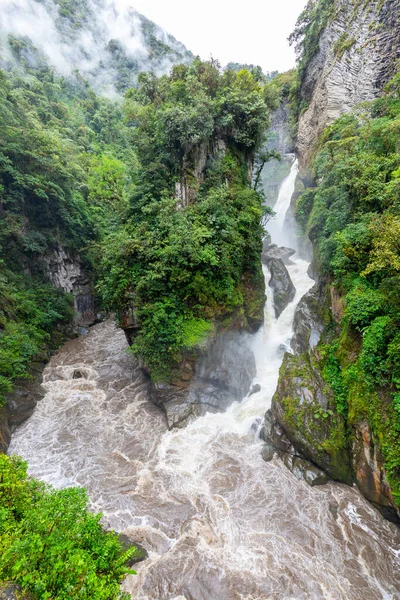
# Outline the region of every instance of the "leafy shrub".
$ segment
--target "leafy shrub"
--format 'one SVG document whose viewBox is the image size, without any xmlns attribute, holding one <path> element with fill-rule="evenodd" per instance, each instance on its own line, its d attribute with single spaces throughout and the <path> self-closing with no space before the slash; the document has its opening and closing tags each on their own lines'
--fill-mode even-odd
<svg viewBox="0 0 400 600">
<path fill-rule="evenodd" d="M 118 539 L 113 532 L 107 534 L 100 524 L 101 514 L 95 515 L 88 511 L 88 502 L 85 490 L 78 488 L 56 490 L 27 476 L 27 464 L 18 457 L 0 456 L 0 544 L 2 551 L 0 555 L 0 580 L 11 580 L 21 585 L 23 590 L 33 593 L 38 600 L 81 598 L 85 600 L 121 600 L 129 596 L 120 591 L 120 583 L 127 574 L 133 572 L 124 565 L 135 552 L 133 548 L 124 553 Z"/>
<path fill-rule="evenodd" d="M 380 291 L 375 289 L 366 282 L 361 280 L 353 288 L 346 296 L 346 303 L 345 316 L 352 325 L 360 331 L 370 324 L 375 317 L 384 311 L 385 307 L 385 297 Z"/>
</svg>

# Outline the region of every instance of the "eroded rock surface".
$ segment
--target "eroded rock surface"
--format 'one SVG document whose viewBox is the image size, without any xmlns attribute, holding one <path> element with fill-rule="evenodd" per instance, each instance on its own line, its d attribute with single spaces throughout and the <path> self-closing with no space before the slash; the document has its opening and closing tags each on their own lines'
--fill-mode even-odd
<svg viewBox="0 0 400 600">
<path fill-rule="evenodd" d="M 211 342 L 208 348 L 197 360 L 187 360 L 181 365 L 179 379 L 174 380 L 170 383 L 151 383 L 151 396 L 154 403 L 162 408 L 166 414 L 169 428 L 180 427 L 186 425 L 190 418 L 202 415 L 208 412 L 223 412 L 235 401 L 241 401 L 248 393 L 256 373 L 255 357 L 248 345 L 246 335 L 234 332 L 229 332 L 221 334 Z"/>
<path fill-rule="evenodd" d="M 280 246 L 275 245 L 277 244 L 263 244 L 263 252 L 261 257 L 263 264 L 268 265 L 271 260 L 277 259 L 281 259 L 285 265 L 293 264 L 290 258 L 296 251 L 291 248 Z"/>
<path fill-rule="evenodd" d="M 318 51 L 307 67 L 301 88 L 301 100 L 309 106 L 300 116 L 298 132 L 297 147 L 302 171 L 308 165 L 317 143 L 325 127 L 344 113 L 348 112 L 361 102 L 372 100 L 378 96 L 383 87 L 396 72 L 396 62 L 400 55 L 400 4 L 398 0 L 388 0 L 380 2 L 355 2 L 347 0 L 335 0 L 333 16 L 320 38 Z"/>
<path fill-rule="evenodd" d="M 296 290 L 292 282 L 288 271 L 281 258 L 273 258 L 268 260 L 268 266 L 271 274 L 271 278 L 269 282 L 269 287 L 271 287 L 273 291 L 273 299 L 275 312 L 275 316 L 278 318 L 291 301 L 292 302 L 296 294 Z"/>
<path fill-rule="evenodd" d="M 89 278 L 79 257 L 60 246 L 51 255 L 43 257 L 44 269 L 50 281 L 55 287 L 73 295 L 74 299 L 74 306 L 76 313 L 75 321 L 77 325 L 88 325 L 96 322 L 96 317 L 93 292 L 91 286 Z"/>
<path fill-rule="evenodd" d="M 395 502 L 388 482 L 385 475 L 382 456 L 371 431 L 368 422 L 363 421 L 354 428 L 354 435 L 352 443 L 352 451 L 354 459 L 356 481 L 360 490 L 367 499 L 378 508 L 387 519 L 395 522 L 399 522 L 399 513 L 395 506 Z"/>
</svg>

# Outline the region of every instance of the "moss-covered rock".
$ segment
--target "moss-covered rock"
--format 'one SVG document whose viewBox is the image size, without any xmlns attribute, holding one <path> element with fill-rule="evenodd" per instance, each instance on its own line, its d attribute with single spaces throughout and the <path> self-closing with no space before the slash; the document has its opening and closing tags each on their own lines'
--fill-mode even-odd
<svg viewBox="0 0 400 600">
<path fill-rule="evenodd" d="M 277 390 L 272 401 L 272 414 L 283 429 L 289 440 L 300 454 L 323 469 L 334 479 L 348 483 L 352 483 L 352 474 L 349 455 L 347 449 L 347 442 L 344 419 L 336 411 L 335 401 L 333 392 L 325 383 L 317 366 L 312 364 L 312 360 L 308 354 L 296 355 L 286 354 L 283 361 Z"/>
</svg>

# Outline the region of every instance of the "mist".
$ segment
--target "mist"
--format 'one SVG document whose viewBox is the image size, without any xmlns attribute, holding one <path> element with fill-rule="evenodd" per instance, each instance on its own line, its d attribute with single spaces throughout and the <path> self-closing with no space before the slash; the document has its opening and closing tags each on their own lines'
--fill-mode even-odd
<svg viewBox="0 0 400 600">
<path fill-rule="evenodd" d="M 77 71 L 96 89 L 106 95 L 117 94 L 121 87 L 117 81 L 122 67 L 125 71 L 124 88 L 129 87 L 135 84 L 137 73 L 146 70 L 151 70 L 158 75 L 168 72 L 175 63 L 187 61 L 190 54 L 185 47 L 160 28 L 147 21 L 134 8 L 129 8 L 114 0 L 88 0 L 81 14 L 65 15 L 54 1 L 50 0 L 37 1 L 33 0 L 0 0 L 0 48 L 1 66 L 8 68 L 12 66 L 36 67 L 42 64 L 47 64 L 59 74 L 68 77 Z M 152 56 L 151 49 L 144 33 L 144 22 L 151 30 L 151 35 L 171 49 L 167 56 Z M 22 47 L 11 43 L 13 38 L 23 42 Z"/>
</svg>

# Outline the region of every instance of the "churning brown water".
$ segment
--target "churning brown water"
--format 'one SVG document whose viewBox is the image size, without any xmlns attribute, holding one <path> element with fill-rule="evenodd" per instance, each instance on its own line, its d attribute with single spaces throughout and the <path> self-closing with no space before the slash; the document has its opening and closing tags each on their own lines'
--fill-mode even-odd
<svg viewBox="0 0 400 600">
<path fill-rule="evenodd" d="M 295 305 L 311 283 L 306 278 L 306 263 L 297 259 L 290 271 L 299 293 L 277 322 L 272 316 L 272 306 L 268 302 L 266 325 L 255 340 L 261 392 L 232 406 L 226 413 L 201 417 L 184 429 L 168 432 L 163 414 L 148 401 L 146 380 L 132 357 L 127 353 L 124 335 L 111 321 L 94 326 L 89 335 L 67 343 L 50 362 L 44 373 L 44 383 L 47 393 L 32 416 L 14 435 L 9 451 L 29 460 L 31 474 L 57 486 L 80 485 L 87 487 L 93 509 L 103 511 L 105 525 L 126 533 L 148 549 L 150 558 L 138 566 L 138 574 L 127 579 L 123 587 L 139 600 L 355 600 L 400 599 L 400 530 L 383 519 L 377 511 L 363 499 L 356 489 L 333 483 L 313 489 L 294 477 L 277 459 L 265 464 L 260 456 L 261 445 L 253 422 L 268 408 L 277 379 L 280 360 L 278 349 L 290 336 Z"/>
</svg>

